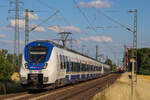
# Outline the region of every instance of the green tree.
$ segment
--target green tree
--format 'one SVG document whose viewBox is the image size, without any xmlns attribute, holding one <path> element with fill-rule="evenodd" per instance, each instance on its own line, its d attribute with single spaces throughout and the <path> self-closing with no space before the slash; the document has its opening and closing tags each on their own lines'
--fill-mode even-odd
<svg viewBox="0 0 150 100">
<path fill-rule="evenodd" d="M 11 63 L 13 64 L 13 54 L 7 54 L 7 60 Z"/>
<path fill-rule="evenodd" d="M 6 82 L 10 80 L 11 80 L 11 76 L 14 71 L 12 64 L 7 60 L 6 56 L 8 52 L 6 51 L 8 50 L 1 50 L 0 53 L 0 82 L 2 82 L 3 83 L 4 93 L 6 93 Z"/>
<path fill-rule="evenodd" d="M 113 65 L 111 59 L 107 59 L 104 64 L 110 65 L 111 71 L 113 70 Z"/>
<path fill-rule="evenodd" d="M 139 48 L 141 49 L 137 49 L 137 73 L 140 74 L 149 74 L 150 76 L 150 48 Z M 129 56 L 128 57 L 129 61 L 132 57 L 132 52 L 133 50 L 136 51 L 133 49 L 130 49 L 128 54 Z M 133 65 L 129 62 L 128 66 L 129 64 L 129 71 L 131 71 L 132 66 L 130 65 Z"/>
<path fill-rule="evenodd" d="M 12 64 L 13 64 L 13 60 L 15 56 L 16 59 L 14 69 L 15 72 L 19 72 L 19 69 L 21 65 L 21 60 L 22 54 L 21 54 L 18 56 L 15 55 L 14 57 L 14 54 L 7 54 L 7 57 L 6 57 L 8 61 Z"/>
</svg>

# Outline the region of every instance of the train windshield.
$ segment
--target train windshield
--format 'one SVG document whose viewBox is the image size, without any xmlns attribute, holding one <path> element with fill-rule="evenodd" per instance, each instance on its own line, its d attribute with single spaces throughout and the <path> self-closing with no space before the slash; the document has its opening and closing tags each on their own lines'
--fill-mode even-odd
<svg viewBox="0 0 150 100">
<path fill-rule="evenodd" d="M 29 62 L 38 63 L 45 62 L 47 54 L 48 54 L 48 51 L 49 47 L 40 46 L 37 46 L 33 47 L 29 47 L 28 52 L 28 60 Z"/>
</svg>

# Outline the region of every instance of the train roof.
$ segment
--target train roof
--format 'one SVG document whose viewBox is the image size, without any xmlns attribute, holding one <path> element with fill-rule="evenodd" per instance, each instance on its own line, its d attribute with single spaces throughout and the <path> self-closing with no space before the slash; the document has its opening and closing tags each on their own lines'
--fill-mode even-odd
<svg viewBox="0 0 150 100">
<path fill-rule="evenodd" d="M 77 51 L 73 50 L 70 49 L 56 43 L 52 41 L 48 40 L 35 40 L 37 41 L 32 41 L 35 42 L 45 42 L 50 43 L 59 48 L 72 52 L 80 55 L 88 58 L 96 61 L 100 63 L 101 63 L 101 62 L 93 58 L 83 54 Z M 31 42 L 31 43 L 32 43 L 32 42 Z"/>
</svg>

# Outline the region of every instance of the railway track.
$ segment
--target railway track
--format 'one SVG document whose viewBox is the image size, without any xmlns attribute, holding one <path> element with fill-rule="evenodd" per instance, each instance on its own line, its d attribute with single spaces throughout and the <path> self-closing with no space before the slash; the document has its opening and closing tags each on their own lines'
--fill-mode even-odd
<svg viewBox="0 0 150 100">
<path fill-rule="evenodd" d="M 85 82 L 79 83 L 81 84 L 70 85 L 62 88 L 54 89 L 52 90 L 39 92 L 33 93 L 24 92 L 16 94 L 0 97 L 0 100 L 87 100 L 94 96 L 97 93 L 108 87 L 115 82 L 115 80 L 121 75 L 119 74 L 112 74 L 105 76 L 97 79 Z"/>
</svg>

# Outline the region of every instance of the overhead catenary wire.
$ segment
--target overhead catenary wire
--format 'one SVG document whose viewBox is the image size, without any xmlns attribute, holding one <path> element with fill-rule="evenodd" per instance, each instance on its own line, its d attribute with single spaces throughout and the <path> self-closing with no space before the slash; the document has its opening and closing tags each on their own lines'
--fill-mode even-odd
<svg viewBox="0 0 150 100">
<path fill-rule="evenodd" d="M 32 30 L 28 31 L 30 32 L 34 30 L 42 24 L 44 23 L 51 18 L 56 15 L 59 11 L 58 9 L 54 14 L 50 16 L 46 19 L 41 22 L 41 23 L 36 26 L 30 29 Z"/>
<path fill-rule="evenodd" d="M 92 30 L 96 32 L 96 29 L 95 29 L 87 16 L 80 7 L 77 7 L 77 8 L 82 15 L 85 19 L 91 28 Z M 46 6 L 48 9 L 53 10 L 55 9 L 52 7 L 40 0 L 36 0 L 39 1 L 40 4 Z M 61 16 L 62 16 L 64 21 L 66 22 L 64 23 L 71 25 L 65 17 L 61 14 Z M 74 0 L 73 1 L 73 2 L 76 6 L 77 2 Z M 60 13 L 62 13 L 61 10 L 60 11 L 59 9 Z"/>
<path fill-rule="evenodd" d="M 79 11 L 83 16 L 86 20 L 89 25 L 93 30 L 94 31 L 96 32 L 96 30 L 92 25 L 85 13 L 83 12 L 79 6 L 76 6 L 77 9 L 78 8 Z M 73 3 L 76 5 L 77 5 L 77 2 L 74 0 L 73 1 Z"/>
<path fill-rule="evenodd" d="M 98 13 L 102 15 L 108 19 L 115 23 L 128 30 L 129 31 L 133 32 L 130 28 L 122 24 L 116 20 L 102 12 L 101 10 L 97 9 L 96 9 Z"/>
<path fill-rule="evenodd" d="M 73 25 L 67 20 L 68 19 L 64 17 L 62 11 L 60 9 L 56 9 L 60 11 L 58 12 L 61 13 L 61 16 L 65 23 L 70 25 L 71 26 Z M 49 6 L 48 4 L 41 1 L 42 0 L 37 0 L 39 3 L 40 4 L 47 7 L 48 9 L 55 10 L 54 7 Z"/>
</svg>

